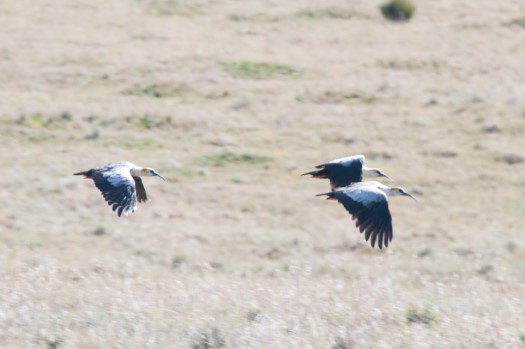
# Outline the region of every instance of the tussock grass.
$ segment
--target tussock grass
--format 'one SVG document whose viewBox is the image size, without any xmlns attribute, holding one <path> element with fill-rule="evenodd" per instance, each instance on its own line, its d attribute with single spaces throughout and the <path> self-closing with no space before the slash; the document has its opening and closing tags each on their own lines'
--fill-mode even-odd
<svg viewBox="0 0 525 349">
<path fill-rule="evenodd" d="M 54 340 L 47 339 L 46 342 L 45 340 L 47 349 L 58 349 L 60 348 L 62 343 L 63 343 L 63 340 L 59 338 L 60 339 L 52 339 Z"/>
<path fill-rule="evenodd" d="M 191 349 L 217 349 L 225 347 L 225 341 L 220 332 L 217 328 L 214 327 L 209 330 L 201 330 L 199 334 L 196 337 L 191 345 Z"/>
<path fill-rule="evenodd" d="M 143 96 L 147 96 L 157 98 L 167 98 L 182 97 L 192 91 L 190 87 L 185 84 L 156 83 L 155 84 L 141 85 L 135 85 L 124 91 L 123 93 L 128 95 Z"/>
<path fill-rule="evenodd" d="M 186 259 L 184 257 L 180 256 L 176 256 L 172 258 L 171 263 L 171 268 L 173 269 L 177 269 L 181 267 L 186 261 Z"/>
<path fill-rule="evenodd" d="M 432 249 L 428 248 L 424 248 L 426 249 L 421 250 L 417 255 L 419 258 L 430 257 L 434 254 L 433 253 Z"/>
<path fill-rule="evenodd" d="M 344 338 L 338 337 L 337 337 L 334 344 L 332 345 L 331 349 L 350 349 L 354 347 L 354 346 L 351 341 L 343 339 Z"/>
<path fill-rule="evenodd" d="M 271 63 L 264 63 L 245 61 L 240 61 L 238 62 L 222 62 L 221 65 L 224 70 L 232 76 L 236 78 L 253 79 L 266 79 L 280 77 L 293 76 L 298 74 L 298 71 L 291 67 L 286 65 Z"/>
<path fill-rule="evenodd" d="M 344 104 L 368 104 L 372 103 L 376 100 L 375 96 L 366 93 L 360 92 L 348 92 L 328 90 L 321 93 L 317 94 L 308 93 L 296 96 L 296 100 L 300 102 L 311 102 L 321 104 L 327 103 Z"/>
<path fill-rule="evenodd" d="M 262 316 L 262 312 L 261 309 L 257 308 L 253 308 L 248 311 L 246 315 L 246 319 L 251 322 L 251 321 L 255 321 Z"/>
<path fill-rule="evenodd" d="M 482 266 L 476 271 L 481 275 L 482 275 L 486 276 L 494 272 L 494 266 L 490 264 L 486 264 Z"/>
<path fill-rule="evenodd" d="M 405 314 L 406 320 L 410 323 L 421 323 L 426 325 L 430 325 L 434 324 L 438 322 L 438 318 L 436 314 L 427 308 L 422 308 L 412 307 L 407 310 Z"/>
<path fill-rule="evenodd" d="M 93 131 L 85 135 L 84 138 L 86 140 L 96 140 L 100 138 L 101 137 L 101 133 L 99 129 L 94 129 Z"/>
<path fill-rule="evenodd" d="M 513 165 L 520 164 L 524 162 L 525 162 L 525 158 L 521 155 L 517 154 L 503 154 L 505 155 L 501 155 L 496 158 L 497 161 L 505 163 L 509 165 Z"/>
<path fill-rule="evenodd" d="M 202 6 L 198 1 L 170 0 L 152 0 L 146 2 L 145 8 L 147 13 L 152 15 L 159 16 L 172 16 L 193 17 L 204 13 Z"/>
<path fill-rule="evenodd" d="M 93 235 L 98 236 L 107 235 L 108 233 L 105 227 L 99 227 L 92 231 L 92 233 Z"/>
<path fill-rule="evenodd" d="M 125 122 L 128 124 L 136 126 L 136 127 L 148 130 L 155 129 L 164 129 L 167 127 L 173 127 L 173 119 L 169 116 L 161 116 L 151 115 L 145 114 L 147 115 L 131 115 L 125 117 Z"/>
</svg>

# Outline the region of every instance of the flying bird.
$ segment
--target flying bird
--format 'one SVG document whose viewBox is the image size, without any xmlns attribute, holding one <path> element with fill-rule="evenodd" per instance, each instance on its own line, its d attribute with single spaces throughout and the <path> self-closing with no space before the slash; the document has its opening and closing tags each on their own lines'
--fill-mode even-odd
<svg viewBox="0 0 525 349">
<path fill-rule="evenodd" d="M 315 178 L 328 178 L 332 188 L 344 187 L 357 182 L 361 182 L 363 176 L 372 177 L 385 177 L 390 180 L 392 180 L 379 169 L 375 168 L 369 168 L 364 166 L 365 156 L 363 155 L 356 155 L 338 159 L 322 164 L 315 166 L 319 170 L 310 171 L 301 175 L 310 175 Z"/>
<path fill-rule="evenodd" d="M 146 192 L 140 176 L 157 176 L 166 180 L 152 168 L 145 168 L 137 166 L 130 162 L 123 161 L 108 164 L 102 167 L 90 169 L 91 170 L 75 173 L 73 175 L 83 175 L 87 178 L 93 179 L 96 186 L 101 192 L 107 202 L 119 216 L 119 218 L 123 212 L 126 216 L 132 213 L 137 209 L 137 202 L 145 202 L 148 200 Z"/>
<path fill-rule="evenodd" d="M 319 194 L 316 196 L 328 196 L 327 200 L 336 200 L 345 207 L 348 212 L 356 222 L 356 225 L 361 233 L 365 233 L 366 242 L 371 238 L 371 246 L 374 247 L 376 240 L 380 249 L 384 246 L 387 247 L 389 242 L 393 240 L 393 235 L 392 218 L 389 210 L 388 201 L 388 196 L 408 196 L 415 200 L 413 196 L 400 187 L 389 187 L 375 181 L 368 181 L 351 184 L 350 186 L 339 188 L 335 188 L 331 192 Z"/>
</svg>

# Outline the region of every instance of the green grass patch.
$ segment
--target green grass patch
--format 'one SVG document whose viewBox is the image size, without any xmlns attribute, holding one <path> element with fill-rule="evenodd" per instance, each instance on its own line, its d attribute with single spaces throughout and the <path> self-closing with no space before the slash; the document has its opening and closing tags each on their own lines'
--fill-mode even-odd
<svg viewBox="0 0 525 349">
<path fill-rule="evenodd" d="M 229 165 L 240 164 L 260 164 L 269 162 L 271 160 L 267 157 L 258 155 L 250 154 L 242 153 L 244 154 L 237 154 L 229 152 L 225 152 L 220 154 L 209 155 L 199 158 L 195 161 L 197 165 L 211 167 L 224 167 Z"/>
<path fill-rule="evenodd" d="M 236 78 L 255 79 L 264 79 L 278 77 L 292 76 L 298 74 L 297 70 L 285 65 L 269 63 L 261 63 L 245 61 L 238 62 L 221 62 L 221 65 L 224 70 L 232 76 Z"/>
<path fill-rule="evenodd" d="M 381 5 L 380 8 L 382 14 L 386 18 L 393 21 L 408 21 L 413 15 L 415 11 L 415 7 L 410 1 L 406 0 L 391 0 Z"/>
<path fill-rule="evenodd" d="M 317 19 L 339 19 L 346 20 L 358 18 L 367 18 L 364 14 L 354 11 L 346 9 L 338 8 L 322 8 L 320 9 L 308 9 L 302 10 L 297 13 L 297 17 L 316 20 Z"/>
<path fill-rule="evenodd" d="M 36 113 L 28 115 L 21 115 L 17 123 L 20 125 L 23 125 L 37 128 L 41 128 L 60 129 L 64 128 L 67 123 L 73 121 L 74 117 L 71 113 L 67 112 L 63 112 L 58 115 L 45 115 L 41 113 Z"/>
<path fill-rule="evenodd" d="M 518 337 L 521 341 L 521 342 L 525 344 L 525 330 L 519 330 L 518 333 Z"/>
<path fill-rule="evenodd" d="M 431 325 L 438 322 L 437 315 L 433 313 L 430 309 L 426 308 L 423 309 L 412 307 L 407 310 L 405 315 L 406 319 L 409 323 L 421 323 L 427 325 Z"/>
<path fill-rule="evenodd" d="M 511 21 L 510 24 L 513 25 L 519 26 L 523 28 L 525 28 L 525 16 L 523 17 L 517 18 Z"/>
<path fill-rule="evenodd" d="M 38 127 L 42 127 L 46 124 L 47 120 L 46 119 L 42 114 L 38 113 L 36 113 L 25 118 L 25 123 L 31 126 Z"/>
<path fill-rule="evenodd" d="M 279 18 L 274 16 L 270 16 L 266 14 L 262 13 L 257 13 L 255 14 L 246 15 L 238 14 L 230 14 L 228 17 L 229 20 L 237 22 L 252 22 L 273 23 L 279 21 Z"/>
</svg>

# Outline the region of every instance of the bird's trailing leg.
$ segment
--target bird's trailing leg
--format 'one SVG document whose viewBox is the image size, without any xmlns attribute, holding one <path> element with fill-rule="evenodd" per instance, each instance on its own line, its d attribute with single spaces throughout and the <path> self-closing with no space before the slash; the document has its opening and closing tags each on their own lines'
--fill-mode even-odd
<svg viewBox="0 0 525 349">
<path fill-rule="evenodd" d="M 336 200 L 336 198 L 334 194 L 334 192 L 329 192 L 325 193 L 318 194 L 315 196 L 327 196 L 326 200 Z"/>
</svg>

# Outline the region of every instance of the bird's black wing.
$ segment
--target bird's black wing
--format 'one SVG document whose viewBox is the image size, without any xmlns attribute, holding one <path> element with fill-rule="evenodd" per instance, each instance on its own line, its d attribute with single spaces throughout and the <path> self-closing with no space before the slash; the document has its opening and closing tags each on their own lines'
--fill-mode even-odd
<svg viewBox="0 0 525 349">
<path fill-rule="evenodd" d="M 146 191 L 141 178 L 137 176 L 132 176 L 132 177 L 135 182 L 135 186 L 137 197 L 138 202 L 145 202 L 148 200 Z"/>
<path fill-rule="evenodd" d="M 92 174 L 96 186 L 101 192 L 107 202 L 118 215 L 120 217 L 123 212 L 126 215 L 134 212 L 137 207 L 137 199 L 135 187 L 135 182 L 130 173 L 129 168 L 123 167 L 114 167 L 110 168 L 103 168 L 98 170 L 94 170 Z"/>
<path fill-rule="evenodd" d="M 337 199 L 353 217 L 356 221 L 356 225 L 362 234 L 364 232 L 366 241 L 370 240 L 373 248 L 377 240 L 378 248 L 382 249 L 383 245 L 387 247 L 389 242 L 393 239 L 392 217 L 389 211 L 386 195 L 382 193 L 368 192 L 364 193 L 360 192 L 344 191 L 335 191 L 334 194 Z M 367 200 L 367 204 L 364 203 L 365 199 Z"/>
<path fill-rule="evenodd" d="M 332 189 L 337 188 L 344 187 L 357 182 L 361 182 L 362 178 L 362 169 L 365 158 L 364 155 L 353 155 L 317 165 L 316 170 L 301 174 L 304 175 L 310 175 L 316 178 L 329 178 Z"/>
<path fill-rule="evenodd" d="M 360 159 L 356 158 L 346 162 L 336 162 L 324 164 L 324 169 L 327 173 L 327 179 L 328 177 L 333 188 L 344 187 L 356 182 L 361 182 L 362 178 L 362 169 L 363 163 Z"/>
</svg>

